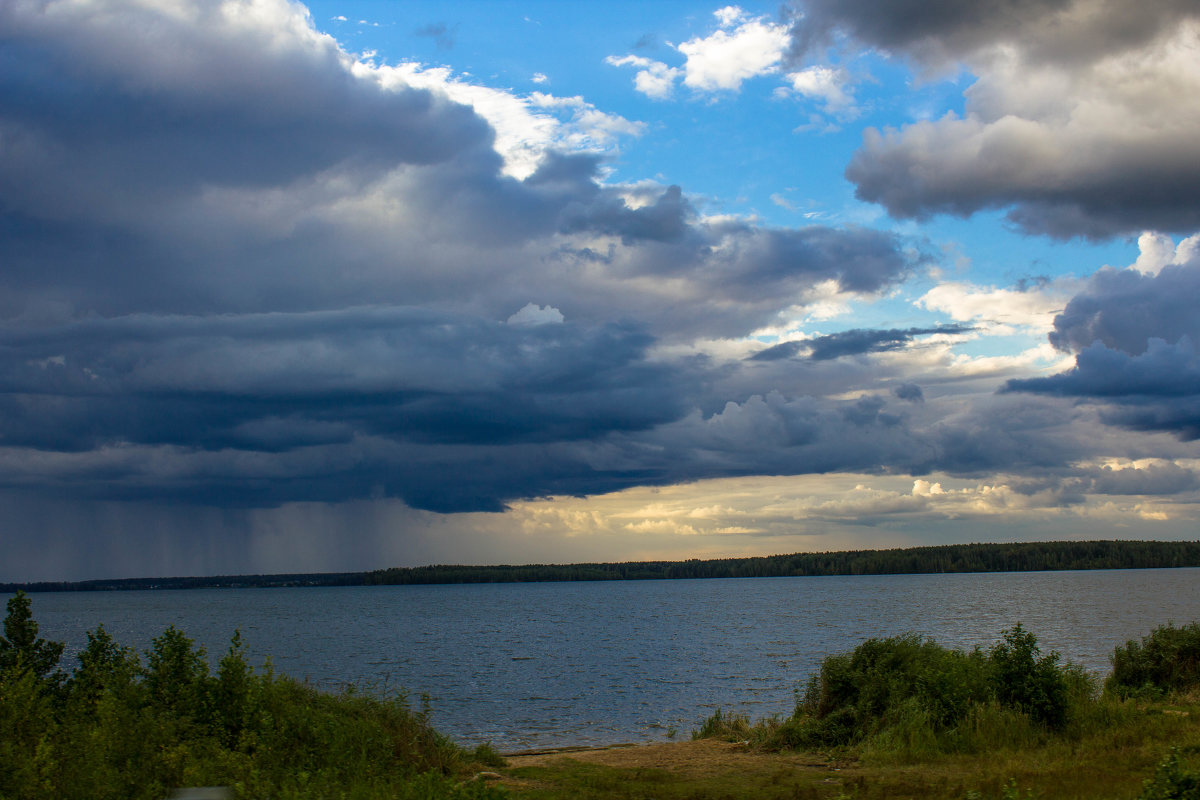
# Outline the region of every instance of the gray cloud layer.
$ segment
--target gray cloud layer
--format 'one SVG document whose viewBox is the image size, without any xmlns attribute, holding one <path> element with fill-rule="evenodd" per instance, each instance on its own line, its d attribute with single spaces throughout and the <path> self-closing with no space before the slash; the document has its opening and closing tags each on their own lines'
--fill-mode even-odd
<svg viewBox="0 0 1200 800">
<path fill-rule="evenodd" d="M 819 55 L 839 34 L 912 60 L 932 73 L 955 71 L 960 64 L 978 77 L 966 93 L 966 113 L 883 130 L 867 129 L 863 145 L 845 170 L 861 199 L 882 204 L 896 217 L 921 219 L 940 213 L 967 216 L 987 208 L 1009 208 L 1009 218 L 1024 231 L 1061 238 L 1077 236 L 1101 238 L 1149 229 L 1190 233 L 1200 227 L 1200 140 L 1193 134 L 1200 123 L 1200 110 L 1192 100 L 1200 90 L 1200 73 L 1194 46 L 1200 33 L 1200 7 L 1189 0 L 1170 0 L 1146 5 L 1117 0 L 997 0 L 975 3 L 805 0 L 797 5 L 792 57 L 799 60 Z"/>
<path fill-rule="evenodd" d="M 1086 289 L 1071 300 L 1057 319 L 1049 340 L 1061 349 L 1077 352 L 1075 368 L 1050 378 L 1010 380 L 1008 390 L 1093 399 L 1106 404 L 1105 420 L 1137 430 L 1170 432 L 1185 440 L 1200 439 L 1200 365 L 1195 344 L 1200 341 L 1200 317 L 1196 309 L 1196 298 L 1200 296 L 1200 261 L 1193 257 L 1188 263 L 1165 266 L 1156 276 L 1130 270 L 1101 269 L 1090 280 Z"/>
<path fill-rule="evenodd" d="M 949 325 L 930 328 L 889 329 L 884 330 L 854 329 L 817 337 L 809 341 L 795 341 L 782 343 L 763 349 L 749 358 L 755 361 L 770 361 L 794 357 L 802 350 L 807 350 L 811 360 L 820 361 L 870 353 L 900 350 L 909 344 L 918 336 L 937 334 L 959 334 L 971 331 L 972 327 L 957 325 Z"/>
<path fill-rule="evenodd" d="M 836 33 L 846 33 L 873 47 L 913 56 L 928 68 L 953 68 L 955 64 L 999 43 L 1017 44 L 1040 61 L 1072 63 L 1096 62 L 1116 53 L 1140 49 L 1171 30 L 1182 19 L 1200 17 L 1200 11 L 1191 0 L 1166 0 L 1143 6 L 1117 0 L 983 0 L 967 3 L 956 0 L 900 0 L 882 5 L 868 0 L 803 0 L 794 7 L 798 16 L 793 31 L 792 57 L 798 61 L 819 48 L 829 46 Z"/>
</svg>

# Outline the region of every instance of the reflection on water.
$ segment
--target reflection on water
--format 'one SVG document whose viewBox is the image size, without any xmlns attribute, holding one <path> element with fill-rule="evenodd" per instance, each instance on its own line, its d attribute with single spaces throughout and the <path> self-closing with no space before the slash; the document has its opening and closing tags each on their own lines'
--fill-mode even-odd
<svg viewBox="0 0 1200 800">
<path fill-rule="evenodd" d="M 499 749 L 663 738 L 669 726 L 687 733 L 716 707 L 757 716 L 790 712 L 797 690 L 824 655 L 847 649 L 866 638 L 913 631 L 954 647 L 987 646 L 1018 620 L 1037 635 L 1042 646 L 1097 672 L 1106 672 L 1112 648 L 1169 620 L 1184 623 L 1200 617 L 1200 569 L 1024 573 L 286 589 L 243 589 L 37 594 L 32 603 L 43 636 L 68 643 L 68 657 L 86 642 L 85 633 L 102 623 L 120 642 L 143 648 L 170 623 L 178 626 L 218 657 L 239 627 L 255 659 L 270 655 L 277 671 L 324 685 L 352 683 L 373 691 L 408 690 L 413 697 L 428 695 L 437 727 L 465 743 L 489 741 Z"/>
</svg>

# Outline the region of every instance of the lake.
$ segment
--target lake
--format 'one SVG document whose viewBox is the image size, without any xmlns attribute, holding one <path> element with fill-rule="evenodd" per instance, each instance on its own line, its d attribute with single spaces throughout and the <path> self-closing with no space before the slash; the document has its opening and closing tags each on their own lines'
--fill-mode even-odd
<svg viewBox="0 0 1200 800">
<path fill-rule="evenodd" d="M 428 695 L 436 727 L 466 745 L 489 741 L 499 750 L 651 740 L 687 735 L 718 707 L 756 717 L 792 711 L 794 695 L 825 655 L 847 650 L 864 639 L 915 631 L 953 647 L 988 646 L 1017 621 L 1036 634 L 1042 647 L 1098 673 L 1106 673 L 1112 649 L 1169 621 L 1181 624 L 1200 618 L 1200 569 L 1057 572 L 328 588 L 176 590 L 34 594 L 33 611 L 43 637 L 68 643 L 64 664 L 73 667 L 86 633 L 101 624 L 120 642 L 141 649 L 173 623 L 219 658 L 239 628 L 257 664 L 270 654 L 277 671 L 332 688 L 348 683 L 376 692 L 406 690 L 413 699 Z"/>
</svg>

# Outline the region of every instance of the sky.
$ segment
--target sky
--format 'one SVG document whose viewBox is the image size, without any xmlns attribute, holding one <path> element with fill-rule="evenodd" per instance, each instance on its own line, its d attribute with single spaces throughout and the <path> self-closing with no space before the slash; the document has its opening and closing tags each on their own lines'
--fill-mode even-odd
<svg viewBox="0 0 1200 800">
<path fill-rule="evenodd" d="M 638 3 L 213 0 L 9 0 L 0 11 L 0 581 L 358 570 L 437 563 L 548 563 L 717 557 L 950 543 L 1074 539 L 1196 539 L 1200 494 L 1200 7 L 1192 0 L 802 0 L 725 5 L 678 0 Z"/>
</svg>

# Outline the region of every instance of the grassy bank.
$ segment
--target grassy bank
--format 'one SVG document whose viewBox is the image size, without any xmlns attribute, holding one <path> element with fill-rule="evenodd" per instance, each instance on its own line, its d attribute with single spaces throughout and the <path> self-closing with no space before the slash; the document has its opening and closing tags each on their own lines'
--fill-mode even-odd
<svg viewBox="0 0 1200 800">
<path fill-rule="evenodd" d="M 799 698 L 792 716 L 756 721 L 717 712 L 695 731 L 696 743 L 664 746 L 648 759 L 626 754 L 577 756 L 535 764 L 515 763 L 510 776 L 527 796 L 545 799 L 581 796 L 600 798 L 914 798 L 957 800 L 1094 799 L 1200 800 L 1200 626 L 1165 626 L 1115 651 L 1113 675 L 1105 683 L 1039 649 L 1035 637 L 1019 626 L 1006 632 L 992 648 L 961 652 L 915 636 L 870 640 L 849 652 L 828 657 Z M 707 747 L 701 760 L 683 756 L 696 745 Z"/>
<path fill-rule="evenodd" d="M 540 800 L 591 798 L 598 800 L 796 800 L 1030 800 L 1116 800 L 1185 798 L 1196 796 L 1177 793 L 1145 794 L 1144 780 L 1151 779 L 1176 742 L 1194 752 L 1183 759 L 1183 768 L 1195 767 L 1196 736 L 1176 719 L 1157 738 L 1138 742 L 1084 742 L 1072 747 L 1053 747 L 1038 751 L 1012 751 L 990 754 L 944 756 L 911 763 L 879 763 L 847 756 L 839 759 L 820 753 L 789 751 L 765 753 L 731 743 L 709 740 L 662 744 L 622 751 L 577 754 L 532 764 L 515 758 L 505 775 L 518 796 Z"/>
<path fill-rule="evenodd" d="M 57 800 L 64 798 L 161 800 L 175 787 L 227 785 L 238 798 L 398 798 L 404 800 L 485 800 L 505 793 L 470 777 L 498 759 L 485 748 L 469 753 L 434 731 L 424 711 L 413 710 L 403 697 L 377 698 L 352 693 L 328 694 L 283 676 L 249 667 L 238 635 L 211 675 L 205 653 L 177 629 L 168 628 L 143 655 L 118 644 L 102 628 L 88 634 L 88 643 L 70 673 L 59 667 L 63 645 L 39 639 L 27 596 L 19 594 L 9 601 L 0 655 L 0 800 Z"/>
</svg>

